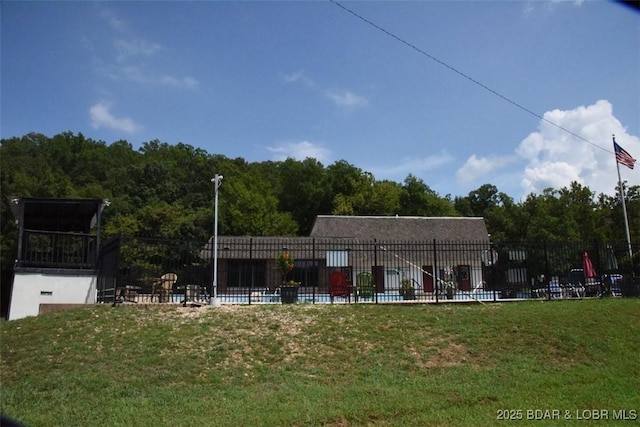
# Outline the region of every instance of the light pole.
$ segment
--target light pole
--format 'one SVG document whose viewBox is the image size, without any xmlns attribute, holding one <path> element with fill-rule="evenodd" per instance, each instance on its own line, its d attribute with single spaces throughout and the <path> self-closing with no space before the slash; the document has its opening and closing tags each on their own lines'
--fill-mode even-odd
<svg viewBox="0 0 640 427">
<path fill-rule="evenodd" d="M 223 176 L 215 173 L 215 177 L 211 180 L 214 184 L 215 188 L 214 205 L 214 240 L 213 263 L 213 273 L 212 292 L 209 304 L 216 307 L 220 306 L 221 303 L 217 295 L 217 270 L 218 258 L 217 254 L 218 248 L 218 192 Z"/>
</svg>

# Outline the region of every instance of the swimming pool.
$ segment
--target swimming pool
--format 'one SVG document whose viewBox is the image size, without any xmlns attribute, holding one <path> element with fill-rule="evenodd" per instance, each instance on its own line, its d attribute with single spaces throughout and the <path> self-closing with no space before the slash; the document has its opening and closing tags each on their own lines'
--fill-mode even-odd
<svg viewBox="0 0 640 427">
<path fill-rule="evenodd" d="M 343 297 L 334 297 L 334 303 L 338 304 L 351 303 L 423 303 L 461 301 L 492 301 L 500 299 L 500 292 L 486 291 L 473 293 L 459 292 L 450 299 L 440 295 L 437 300 L 435 294 L 428 294 L 416 295 L 415 300 L 405 300 L 402 296 L 395 292 L 383 293 L 377 293 L 371 298 L 356 297 L 352 295 L 350 300 Z M 249 292 L 234 294 L 229 293 L 217 294 L 222 304 L 281 304 L 280 294 L 266 291 L 254 291 L 250 293 Z M 330 304 L 331 300 L 328 293 L 300 293 L 298 297 L 298 303 L 307 304 Z M 180 302 L 184 301 L 184 295 L 172 295 L 178 299 L 174 302 Z"/>
</svg>

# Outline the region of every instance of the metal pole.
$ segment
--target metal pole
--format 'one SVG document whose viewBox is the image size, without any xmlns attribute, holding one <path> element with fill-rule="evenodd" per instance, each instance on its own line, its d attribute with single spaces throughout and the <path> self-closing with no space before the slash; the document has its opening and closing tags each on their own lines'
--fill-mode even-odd
<svg viewBox="0 0 640 427">
<path fill-rule="evenodd" d="M 218 258 L 217 254 L 218 248 L 218 190 L 221 184 L 221 180 L 222 180 L 224 176 L 216 174 L 214 178 L 210 181 L 214 182 L 215 189 L 214 204 L 214 249 L 213 272 L 212 296 L 210 300 L 209 304 L 218 308 L 221 304 L 217 294 L 217 270 Z"/>
<path fill-rule="evenodd" d="M 625 230 L 628 248 L 629 255 L 632 260 L 633 255 L 631 243 L 629 227 L 627 213 L 626 209 L 625 194 L 622 180 L 621 180 L 619 164 L 616 157 L 616 163 L 618 178 L 620 199 L 621 199 L 623 214 L 624 218 Z M 613 141 L 615 145 L 615 135 L 613 135 Z"/>
</svg>

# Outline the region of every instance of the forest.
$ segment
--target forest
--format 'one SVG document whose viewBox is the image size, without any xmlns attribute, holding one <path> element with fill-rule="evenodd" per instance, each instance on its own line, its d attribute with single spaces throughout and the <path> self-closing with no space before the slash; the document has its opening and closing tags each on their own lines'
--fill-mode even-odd
<svg viewBox="0 0 640 427">
<path fill-rule="evenodd" d="M 11 270 L 16 251 L 17 228 L 9 207 L 9 197 L 97 198 L 108 199 L 110 203 L 103 213 L 103 235 L 161 237 L 175 240 L 204 241 L 213 234 L 213 210 L 214 186 L 211 180 L 217 172 L 225 177 L 219 191 L 219 235 L 308 235 L 316 215 L 484 216 L 492 240 L 582 241 L 597 240 L 616 242 L 626 241 L 622 204 L 618 197 L 595 193 L 577 182 L 560 189 L 549 188 L 518 203 L 489 182 L 465 195 L 440 195 L 421 179 L 409 173 L 402 183 L 376 179 L 372 174 L 342 160 L 326 166 L 314 159 L 252 162 L 211 153 L 184 143 L 171 144 L 155 140 L 143 143 L 137 150 L 126 139 L 108 143 L 90 139 L 79 133 L 66 132 L 51 137 L 36 133 L 1 140 L 0 148 L 1 238 L 1 266 L 3 271 Z M 640 185 L 625 187 L 631 242 L 640 242 Z"/>
</svg>

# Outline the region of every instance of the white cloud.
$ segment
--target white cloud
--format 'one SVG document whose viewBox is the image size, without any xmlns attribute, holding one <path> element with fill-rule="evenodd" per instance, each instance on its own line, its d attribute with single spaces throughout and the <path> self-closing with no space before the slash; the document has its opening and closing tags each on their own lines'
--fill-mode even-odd
<svg viewBox="0 0 640 427">
<path fill-rule="evenodd" d="M 131 118 L 119 118 L 114 116 L 110 111 L 110 107 L 107 103 L 101 102 L 91 106 L 89 113 L 92 127 L 96 129 L 105 128 L 120 131 L 131 134 L 143 127 L 136 123 Z"/>
<path fill-rule="evenodd" d="M 567 4 L 578 7 L 581 7 L 585 0 L 575 0 L 571 1 L 565 0 L 549 0 L 545 1 L 535 0 L 528 0 L 523 3 L 523 10 L 525 14 L 530 14 L 538 8 L 549 13 L 553 13 L 557 8 Z"/>
<path fill-rule="evenodd" d="M 359 107 L 363 107 L 368 105 L 367 99 L 348 90 L 344 90 L 328 89 L 324 90 L 317 87 L 315 81 L 308 76 L 302 71 L 295 72 L 283 75 L 283 81 L 286 83 L 301 83 L 311 89 L 316 89 L 337 106 L 341 108 L 349 109 Z"/>
<path fill-rule="evenodd" d="M 140 82 L 145 82 L 147 80 L 139 66 L 124 66 L 122 67 L 107 67 L 103 70 L 103 74 L 107 75 L 111 79 L 117 81 L 122 80 L 126 80 Z"/>
<path fill-rule="evenodd" d="M 330 150 L 309 141 L 303 141 L 299 142 L 294 142 L 286 143 L 276 147 L 267 147 L 267 149 L 273 153 L 274 160 L 284 160 L 287 158 L 292 158 L 298 160 L 303 160 L 307 158 L 313 158 L 320 162 L 326 162 L 330 155 Z"/>
<path fill-rule="evenodd" d="M 407 157 L 403 159 L 397 164 L 391 166 L 373 167 L 366 168 L 379 180 L 385 179 L 401 181 L 409 174 L 418 175 L 422 172 L 433 170 L 440 166 L 447 164 L 453 161 L 453 157 L 444 151 L 437 154 L 419 158 L 411 157 Z"/>
<path fill-rule="evenodd" d="M 178 77 L 167 75 L 160 76 L 147 72 L 144 67 L 132 65 L 117 67 L 118 66 L 108 67 L 101 66 L 99 72 L 110 79 L 116 81 L 128 81 L 150 85 L 167 86 L 189 89 L 196 89 L 199 85 L 199 81 L 190 76 Z"/>
<path fill-rule="evenodd" d="M 541 120 L 538 131 L 532 133 L 522 141 L 516 152 L 526 163 L 521 179 L 521 186 L 525 194 L 532 193 L 540 193 L 547 187 L 558 189 L 569 186 L 572 181 L 577 181 L 596 193 L 614 194 L 617 181 L 616 164 L 612 144 L 612 134 L 616 134 L 616 141 L 622 146 L 635 158 L 640 157 L 640 138 L 627 134 L 621 123 L 613 114 L 612 106 L 607 100 L 601 100 L 590 106 L 581 106 L 571 110 L 555 110 L 545 113 L 544 118 L 550 122 Z M 621 175 L 623 180 L 627 180 L 630 185 L 640 184 L 637 171 L 632 171 L 622 166 Z M 583 140 L 569 134 L 564 129 L 580 136 Z"/>
<path fill-rule="evenodd" d="M 190 89 L 194 89 L 200 84 L 197 80 L 190 76 L 182 77 L 183 78 L 178 78 L 171 76 L 164 76 L 159 79 L 159 83 L 171 86 L 178 87 L 182 87 Z"/>
<path fill-rule="evenodd" d="M 552 110 L 543 115 L 544 119 L 539 122 L 538 129 L 523 139 L 513 155 L 490 155 L 483 157 L 473 154 L 456 173 L 457 184 L 468 186 L 477 186 L 489 182 L 497 185 L 502 190 L 515 195 L 518 184 L 521 191 L 520 197 L 533 193 L 540 194 L 546 188 L 560 189 L 569 186 L 574 180 L 597 194 L 614 195 L 618 177 L 612 143 L 612 134 L 616 134 L 616 141 L 621 145 L 635 158 L 640 158 L 640 138 L 628 134 L 620 122 L 613 114 L 612 105 L 604 99 L 588 106 L 580 106 L 570 110 Z M 622 165 L 621 176 L 630 185 L 640 185 L 640 178 L 637 170 L 630 170 Z"/>
<path fill-rule="evenodd" d="M 177 76 L 169 74 L 162 74 L 163 67 L 176 67 L 171 58 L 168 54 L 174 53 L 160 44 L 138 36 L 132 31 L 133 27 L 119 17 L 116 13 L 109 9 L 104 9 L 101 14 L 105 22 L 118 34 L 113 39 L 109 40 L 110 48 L 97 49 L 92 46 L 91 37 L 87 36 L 84 40 L 84 44 L 91 50 L 96 73 L 118 82 L 126 81 L 161 86 L 168 86 L 177 88 L 194 89 L 198 87 L 199 83 L 193 76 Z M 178 68 L 183 68 L 183 64 L 179 64 Z"/>
<path fill-rule="evenodd" d="M 324 93 L 328 98 L 334 102 L 337 106 L 345 108 L 349 108 L 362 107 L 367 105 L 368 103 L 366 99 L 351 92 L 346 90 L 329 90 Z"/>
<path fill-rule="evenodd" d="M 101 12 L 101 17 L 106 21 L 110 28 L 118 32 L 124 32 L 126 29 L 126 25 L 125 21 L 119 18 L 112 10 L 108 9 L 103 9 Z"/>
<path fill-rule="evenodd" d="M 282 77 L 285 83 L 303 83 L 307 86 L 311 88 L 315 87 L 315 82 L 310 78 L 302 71 L 297 71 L 297 72 L 286 74 Z"/>
<path fill-rule="evenodd" d="M 150 43 L 144 40 L 123 40 L 121 39 L 114 42 L 114 46 L 117 52 L 116 59 L 119 62 L 125 61 L 129 58 L 146 57 L 150 57 L 156 54 L 156 52 L 160 51 L 164 48 L 160 44 L 154 43 Z"/>
<path fill-rule="evenodd" d="M 298 81 L 302 78 L 303 74 L 302 71 L 298 71 L 293 73 L 287 74 L 284 75 L 283 78 L 286 83 L 294 83 Z"/>
<path fill-rule="evenodd" d="M 457 182 L 464 184 L 475 181 L 509 164 L 513 161 L 513 157 L 488 156 L 490 157 L 477 157 L 474 153 L 456 173 Z"/>
<path fill-rule="evenodd" d="M 571 182 L 575 181 L 585 185 L 584 181 L 581 175 L 583 170 L 577 165 L 561 161 L 538 164 L 535 168 L 529 167 L 525 170 L 524 177 L 521 182 L 526 193 L 540 193 L 543 189 L 548 188 L 559 189 L 564 187 L 568 187 Z"/>
</svg>

